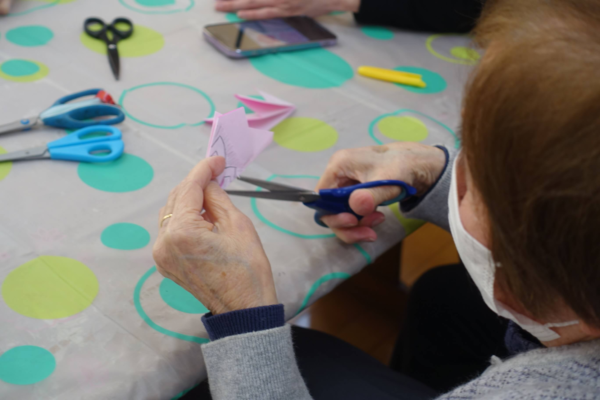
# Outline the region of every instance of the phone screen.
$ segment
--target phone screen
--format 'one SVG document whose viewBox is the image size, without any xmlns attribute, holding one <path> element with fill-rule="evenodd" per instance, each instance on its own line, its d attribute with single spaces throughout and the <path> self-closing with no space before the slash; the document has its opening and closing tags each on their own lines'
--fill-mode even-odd
<svg viewBox="0 0 600 400">
<path fill-rule="evenodd" d="M 265 20 L 249 21 L 234 23 L 212 25 L 205 28 L 212 36 L 224 45 L 233 50 L 249 51 L 269 48 L 290 46 L 319 41 L 336 39 L 335 36 L 310 18 L 306 17 L 290 17 Z"/>
</svg>

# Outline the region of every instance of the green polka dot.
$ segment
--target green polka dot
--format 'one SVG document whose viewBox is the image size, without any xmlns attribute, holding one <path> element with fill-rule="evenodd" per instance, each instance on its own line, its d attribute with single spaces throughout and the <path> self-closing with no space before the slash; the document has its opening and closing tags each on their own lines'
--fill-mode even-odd
<svg viewBox="0 0 600 400">
<path fill-rule="evenodd" d="M 48 27 L 37 25 L 33 25 L 29 26 L 25 26 L 12 29 L 6 33 L 6 39 L 16 45 L 27 47 L 31 47 L 42 46 L 48 43 L 54 36 L 53 32 Z"/>
<path fill-rule="evenodd" d="M 175 0 L 135 0 L 136 2 L 137 3 L 143 6 L 150 7 L 158 7 L 172 5 L 176 4 Z"/>
<path fill-rule="evenodd" d="M 40 346 L 20 346 L 12 348 L 0 355 L 0 380 L 10 384 L 21 385 L 30 385 L 41 381 L 49 377 L 54 371 L 56 367 L 56 361 L 53 355 L 47 350 L 41 347 Z"/>
<path fill-rule="evenodd" d="M 453 56 L 459 59 L 475 62 L 480 59 L 480 56 L 478 52 L 472 49 L 465 47 L 459 46 L 451 49 L 450 52 Z"/>
<path fill-rule="evenodd" d="M 101 240 L 104 245 L 110 248 L 121 250 L 133 250 L 145 247 L 150 241 L 150 235 L 146 229 L 138 225 L 130 223 L 118 223 L 109 226 L 101 233 Z"/>
<path fill-rule="evenodd" d="M 0 181 L 4 179 L 10 172 L 12 168 L 12 162 L 3 162 L 1 163 L 0 164 Z M 4 148 L 0 147 L 0 154 L 6 154 L 7 152 Z"/>
<path fill-rule="evenodd" d="M 343 59 L 337 55 L 327 50 L 320 48 L 291 52 L 287 52 L 272 54 L 251 58 L 250 61 L 255 68 L 263 74 L 277 81 L 294 86 L 309 88 L 326 88 L 339 87 L 345 82 L 353 77 L 354 73 L 350 65 Z"/>
<path fill-rule="evenodd" d="M 328 14 L 332 16 L 342 15 L 346 13 L 346 11 L 333 11 Z"/>
<path fill-rule="evenodd" d="M 236 23 L 237 22 L 241 22 L 245 21 L 245 20 L 238 17 L 236 13 L 230 12 L 232 13 L 229 13 L 225 14 L 226 19 L 230 22 Z"/>
<path fill-rule="evenodd" d="M 331 147 L 337 142 L 338 134 L 336 130 L 325 122 L 313 118 L 299 117 L 292 117 L 285 120 L 273 128 L 275 142 L 281 146 L 293 150 L 303 152 L 316 152 L 325 150 Z"/>
<path fill-rule="evenodd" d="M 81 180 L 88 185 L 96 189 L 109 192 L 128 192 L 137 190 L 143 188 L 152 181 L 154 173 L 152 166 L 143 159 L 130 154 L 124 153 L 120 158 L 114 161 L 103 163 L 80 163 L 78 169 L 78 174 Z"/>
<path fill-rule="evenodd" d="M 165 42 L 162 34 L 150 28 L 135 24 L 133 33 L 131 37 L 118 43 L 119 56 L 124 57 L 140 57 L 153 54 L 161 50 L 164 46 Z M 80 40 L 84 46 L 93 51 L 100 54 L 107 54 L 107 45 L 101 40 L 92 38 L 83 31 L 80 36 Z"/>
<path fill-rule="evenodd" d="M 417 118 L 408 116 L 388 116 L 379 121 L 378 128 L 383 135 L 391 139 L 399 141 L 410 141 L 417 142 L 426 139 L 428 135 L 428 131 L 426 126 L 422 121 Z"/>
<path fill-rule="evenodd" d="M 190 293 L 173 281 L 166 278 L 160 283 L 159 291 L 162 299 L 171 307 L 181 312 L 193 314 L 204 314 L 210 311 L 205 306 Z"/>
<path fill-rule="evenodd" d="M 441 92 L 445 90 L 447 86 L 445 79 L 440 75 L 432 71 L 423 68 L 415 67 L 403 66 L 394 68 L 394 70 L 407 72 L 414 73 L 422 75 L 423 80 L 427 86 L 423 88 L 400 84 L 395 84 L 409 91 L 417 93 L 429 94 Z"/>
<path fill-rule="evenodd" d="M 380 40 L 391 40 L 394 36 L 394 32 L 389 29 L 383 27 L 375 26 L 365 26 L 360 29 L 364 34 L 372 38 Z"/>
<path fill-rule="evenodd" d="M 0 77 L 7 80 L 18 82 L 31 82 L 39 80 L 48 75 L 49 69 L 44 64 L 31 60 L 17 59 L 14 59 L 3 62 L 0 66 Z"/>
<path fill-rule="evenodd" d="M 42 319 L 56 319 L 65 318 L 76 314 L 84 310 L 91 305 L 99 290 L 98 282 L 93 272 L 86 266 L 80 262 L 71 258 L 55 256 L 40 256 L 18 267 L 10 272 L 2 284 L 2 296 L 7 305 L 14 311 L 27 317 Z"/>
</svg>

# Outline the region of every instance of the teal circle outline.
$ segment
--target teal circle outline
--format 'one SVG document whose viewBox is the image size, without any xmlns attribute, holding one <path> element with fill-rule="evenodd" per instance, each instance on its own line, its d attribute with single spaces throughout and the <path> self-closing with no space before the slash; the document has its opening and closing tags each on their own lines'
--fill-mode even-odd
<svg viewBox="0 0 600 400">
<path fill-rule="evenodd" d="M 49 43 L 54 37 L 54 33 L 51 29 L 46 26 L 42 25 L 26 25 L 22 26 L 16 27 L 9 30 L 5 33 L 5 38 L 10 42 L 15 45 L 22 47 L 38 47 L 43 46 Z M 45 30 L 44 34 L 50 33 L 49 38 L 43 38 L 48 40 L 43 43 L 26 44 L 18 43 L 13 36 L 12 40 L 11 37 L 17 32 L 17 40 L 19 37 L 18 33 L 22 30 L 29 28 L 33 28 L 39 33 Z"/>
<path fill-rule="evenodd" d="M 251 205 L 253 212 L 258 219 L 269 227 L 278 231 L 298 238 L 311 240 L 314 239 L 325 239 L 335 237 L 335 234 L 326 234 L 306 235 L 290 231 L 275 224 L 268 220 L 258 209 L 256 198 L 251 198 Z M 271 181 L 278 177 L 289 179 L 320 179 L 320 176 L 306 175 L 285 175 L 273 174 L 265 180 L 267 181 Z M 366 260 L 368 264 L 372 264 L 372 257 L 357 243 L 353 245 L 361 254 Z M 261 191 L 261 188 L 257 188 L 256 191 Z"/>
<path fill-rule="evenodd" d="M 25 15 L 38 10 L 47 8 L 55 6 L 59 4 L 61 0 L 55 0 L 54 2 L 46 4 L 43 4 L 25 11 L 14 13 L 10 13 L 7 15 L 8 17 Z"/>
<path fill-rule="evenodd" d="M 150 327 L 158 332 L 171 337 L 182 340 L 200 344 L 209 343 L 210 339 L 194 336 L 187 335 L 175 332 L 162 327 L 153 321 L 147 314 L 141 304 L 140 295 L 144 284 L 153 273 L 157 271 L 156 266 L 153 266 L 142 276 L 136 285 L 133 296 L 134 304 L 137 312 L 144 322 L 146 322 Z"/>
<path fill-rule="evenodd" d="M 143 248 L 147 246 L 150 242 L 151 238 L 150 233 L 146 229 L 139 225 L 131 223 L 125 222 L 122 222 L 108 225 L 102 232 L 100 238 L 103 245 L 109 248 L 119 250 L 135 250 Z M 140 236 L 135 239 L 140 242 L 142 241 L 141 235 L 145 236 L 143 237 L 144 244 L 140 246 L 136 243 L 136 247 L 132 247 L 129 243 L 128 246 L 115 247 L 111 245 L 107 244 L 107 241 L 109 244 L 114 237 L 110 237 L 115 233 L 109 231 L 117 229 L 122 228 L 133 230 L 133 229 L 137 230 L 136 234 Z M 132 232 L 126 232 L 131 236 Z M 125 225 L 129 226 L 126 228 L 123 226 Z M 121 234 L 120 232 L 117 234 Z"/>
<path fill-rule="evenodd" d="M 94 189 L 110 193 L 126 193 L 139 190 L 149 185 L 154 178 L 154 169 L 151 164 L 147 162 L 144 158 L 128 153 L 123 153 L 119 159 L 105 163 L 90 163 L 80 162 L 77 169 L 77 173 L 80 180 L 88 186 Z M 148 167 L 151 171 L 151 175 L 149 180 L 141 186 L 139 186 L 139 182 L 136 182 L 136 186 L 132 190 L 129 186 L 124 190 L 121 186 L 115 191 L 113 187 L 111 190 L 107 190 L 105 186 L 100 187 L 89 184 L 89 174 L 92 174 L 93 178 L 97 178 L 93 174 L 97 173 L 95 168 L 104 168 L 120 161 L 123 161 L 126 157 L 131 159 L 132 161 L 139 160 L 146 164 L 144 168 Z M 83 176 L 86 176 L 85 180 Z"/>
<path fill-rule="evenodd" d="M 211 110 L 207 118 L 213 115 L 216 109 L 214 104 L 210 97 L 206 93 L 199 89 L 192 86 L 175 82 L 153 82 L 155 83 L 142 84 L 123 91 L 119 99 L 118 103 L 121 107 L 122 111 L 131 119 L 143 125 L 154 128 L 163 129 L 169 129 L 171 130 L 178 129 L 189 126 L 194 127 L 199 126 L 205 123 L 204 119 L 197 123 L 191 124 L 182 123 L 175 125 L 168 126 L 152 124 L 152 123 L 145 122 L 131 115 L 126 109 L 123 104 L 125 98 L 127 94 L 136 90 L 143 88 L 155 86 L 177 86 L 189 89 L 199 94 L 209 103 Z"/>
<path fill-rule="evenodd" d="M 391 116 L 397 116 L 402 113 L 412 112 L 429 120 L 437 124 L 449 132 L 455 139 L 455 148 L 460 148 L 460 140 L 452 129 L 440 121 L 436 119 L 418 111 L 406 108 L 389 113 L 383 114 L 379 116 L 372 121 L 369 126 L 369 134 L 372 139 L 379 145 L 385 144 L 375 136 L 374 132 L 374 128 L 381 119 Z"/>
<path fill-rule="evenodd" d="M 296 315 L 303 311 L 307 306 L 310 299 L 321 285 L 330 280 L 337 279 L 342 279 L 344 280 L 349 278 L 352 276 L 348 273 L 344 272 L 332 272 L 334 273 L 327 274 L 318 279 L 311 287 L 307 293 L 300 307 L 295 315 Z"/>
<path fill-rule="evenodd" d="M 254 69 L 264 76 L 281 83 L 292 86 L 308 89 L 329 89 L 343 86 L 346 82 L 352 79 L 355 75 L 352 66 L 342 57 L 322 47 L 316 47 L 303 50 L 268 54 L 258 57 L 251 57 L 250 62 Z M 314 72 L 314 66 L 310 58 L 314 56 L 318 58 L 323 57 L 329 58 L 326 62 L 328 68 L 334 62 L 344 62 L 342 73 L 335 72 L 331 73 L 325 68 L 318 73 Z M 292 65 L 302 71 L 308 71 L 319 79 L 313 80 L 311 75 L 310 83 L 306 84 L 303 80 L 303 76 L 298 80 L 296 71 L 292 74 L 288 73 L 285 65 Z M 326 65 L 322 61 L 321 65 Z M 272 74 L 277 74 L 275 78 Z"/>
<path fill-rule="evenodd" d="M 302 234 L 290 231 L 275 224 L 268 220 L 259 210 L 257 206 L 257 199 L 252 197 L 251 202 L 251 206 L 254 213 L 259 220 L 268 226 L 278 231 L 298 238 L 311 240 L 314 239 L 324 239 L 331 238 L 335 237 L 335 234 L 318 234 L 310 235 Z M 279 177 L 287 179 L 320 179 L 320 176 L 306 175 L 285 175 L 273 174 L 265 180 L 269 182 Z M 261 188 L 257 188 L 256 191 L 261 191 Z"/>
<path fill-rule="evenodd" d="M 368 37 L 374 39 L 383 41 L 387 41 L 393 39 L 394 35 L 393 31 L 387 28 L 380 26 L 372 25 L 368 25 L 360 28 L 361 32 Z"/>
<path fill-rule="evenodd" d="M 423 79 L 429 85 L 423 88 L 397 83 L 394 84 L 406 90 L 414 93 L 423 94 L 434 94 L 444 92 L 447 88 L 447 82 L 444 77 L 440 74 L 434 71 L 425 68 L 413 66 L 408 66 L 404 65 L 402 66 L 398 66 L 392 69 L 396 71 L 414 73 L 422 75 L 429 74 L 429 78 L 424 76 Z M 440 78 L 443 83 L 443 87 L 439 90 L 434 91 L 427 81 L 430 81 L 434 79 L 439 80 Z"/>
<path fill-rule="evenodd" d="M 141 10 L 134 7 L 128 4 L 123 0 L 119 0 L 119 1 L 122 5 L 130 10 L 141 13 L 146 14 L 162 14 L 164 15 L 177 13 L 182 12 L 187 12 L 191 10 L 191 9 L 195 7 L 195 0 L 190 0 L 190 4 L 187 8 L 179 10 L 159 11 L 160 10 L 155 11 Z"/>
<path fill-rule="evenodd" d="M 13 347 L 11 348 L 0 355 L 0 371 L 3 371 L 2 364 L 2 357 L 7 358 L 14 357 L 17 352 L 16 358 L 24 355 L 19 353 L 26 352 L 25 356 L 31 360 L 32 356 L 38 361 L 43 357 L 42 364 L 42 368 L 33 371 L 33 375 L 29 370 L 29 376 L 23 376 L 11 377 L 17 379 L 7 380 L 5 374 L 0 372 L 0 380 L 1 380 L 10 384 L 21 385 L 31 385 L 43 381 L 53 374 L 56 368 L 56 360 L 53 354 L 46 349 L 38 346 L 26 345 Z M 15 365 L 13 365 L 9 372 L 15 372 Z M 19 360 L 15 360 L 15 361 L 17 365 Z"/>
<path fill-rule="evenodd" d="M 189 314 L 205 314 L 211 312 L 205 306 L 190 293 L 169 278 L 164 278 L 159 286 L 159 293 L 163 301 L 172 308 L 178 311 Z M 179 300 L 187 300 L 180 297 L 190 297 L 198 303 L 183 306 L 179 305 Z M 174 294 L 169 292 L 173 289 L 179 292 L 184 290 L 185 294 Z M 201 311 L 197 311 L 195 310 L 200 309 L 199 304 L 201 307 Z"/>
</svg>

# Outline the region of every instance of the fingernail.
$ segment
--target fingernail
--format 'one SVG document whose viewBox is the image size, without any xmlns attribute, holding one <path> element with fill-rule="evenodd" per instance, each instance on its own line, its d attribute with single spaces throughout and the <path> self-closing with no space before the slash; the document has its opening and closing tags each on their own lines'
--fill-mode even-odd
<svg viewBox="0 0 600 400">
<path fill-rule="evenodd" d="M 374 227 L 375 227 L 381 224 L 385 221 L 385 216 L 380 216 L 380 217 L 374 220 L 371 226 Z"/>
</svg>

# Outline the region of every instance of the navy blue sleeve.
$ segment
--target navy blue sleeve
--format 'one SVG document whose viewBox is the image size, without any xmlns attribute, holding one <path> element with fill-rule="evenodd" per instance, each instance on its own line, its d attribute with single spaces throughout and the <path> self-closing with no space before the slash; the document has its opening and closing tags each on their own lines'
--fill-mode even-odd
<svg viewBox="0 0 600 400">
<path fill-rule="evenodd" d="M 481 12 L 485 0 L 362 0 L 358 12 L 354 14 L 357 22 L 361 24 L 380 25 L 388 25 L 403 29 L 421 31 L 447 33 L 466 33 L 473 28 Z"/>
<path fill-rule="evenodd" d="M 220 339 L 229 336 L 276 328 L 283 326 L 285 322 L 284 307 L 282 304 L 238 310 L 226 313 L 215 315 L 211 313 L 206 314 L 202 317 L 202 321 L 212 341 Z"/>
<path fill-rule="evenodd" d="M 440 174 L 437 181 L 428 189 L 426 193 L 421 196 L 416 196 L 410 197 L 400 203 L 400 208 L 402 212 L 408 212 L 420 204 L 420 203 L 435 187 L 445 172 L 448 167 L 449 159 L 449 155 L 448 150 L 444 147 L 439 145 L 434 147 L 436 147 L 444 151 L 446 159 L 444 168 Z"/>
</svg>

